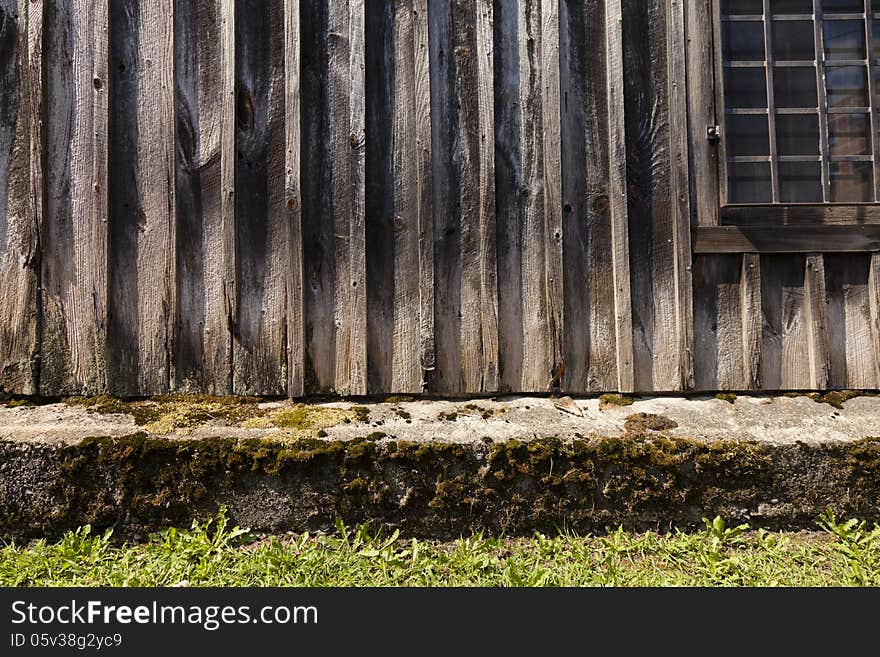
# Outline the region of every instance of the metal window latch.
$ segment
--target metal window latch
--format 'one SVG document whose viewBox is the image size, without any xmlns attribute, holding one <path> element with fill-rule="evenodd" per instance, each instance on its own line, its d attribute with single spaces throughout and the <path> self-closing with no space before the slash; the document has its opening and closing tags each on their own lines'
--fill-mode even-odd
<svg viewBox="0 0 880 657">
<path fill-rule="evenodd" d="M 714 143 L 719 143 L 721 136 L 721 127 L 718 125 L 708 125 L 707 128 L 707 138 L 709 142 Z"/>
</svg>

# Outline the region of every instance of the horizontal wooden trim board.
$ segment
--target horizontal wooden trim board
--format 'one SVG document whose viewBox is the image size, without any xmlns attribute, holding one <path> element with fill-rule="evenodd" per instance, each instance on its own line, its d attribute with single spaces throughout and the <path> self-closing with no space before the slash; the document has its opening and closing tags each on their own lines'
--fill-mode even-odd
<svg viewBox="0 0 880 657">
<path fill-rule="evenodd" d="M 694 236 L 694 252 L 698 254 L 741 253 L 768 253 L 861 252 L 880 251 L 880 225 L 833 225 L 829 226 L 725 226 L 696 228 Z"/>
<path fill-rule="evenodd" d="M 818 204 L 798 204 L 796 205 L 748 205 L 726 206 L 720 208 L 720 216 L 722 223 L 730 225 L 760 225 L 851 224 L 880 224 L 880 204 L 856 204 L 840 205 Z"/>
</svg>

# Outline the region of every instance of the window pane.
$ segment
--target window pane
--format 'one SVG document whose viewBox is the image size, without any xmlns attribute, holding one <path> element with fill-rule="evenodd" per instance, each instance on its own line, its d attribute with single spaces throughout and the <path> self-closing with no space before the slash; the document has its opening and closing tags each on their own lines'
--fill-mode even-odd
<svg viewBox="0 0 880 657">
<path fill-rule="evenodd" d="M 862 13 L 864 10 L 863 0 L 823 0 L 822 6 L 823 11 L 827 13 Z"/>
<path fill-rule="evenodd" d="M 829 126 L 828 137 L 829 143 L 830 156 L 867 155 L 871 153 L 870 130 L 870 114 L 832 114 L 828 116 Z"/>
<path fill-rule="evenodd" d="M 767 108 L 767 90 L 765 72 L 763 68 L 750 68 L 725 68 L 724 72 L 725 78 L 725 93 L 728 100 L 727 105 L 731 108 Z"/>
<path fill-rule="evenodd" d="M 811 203 L 822 202 L 821 175 L 820 162 L 779 162 L 779 179 L 780 201 L 791 203 Z"/>
<path fill-rule="evenodd" d="M 772 201 L 772 191 L 770 177 L 770 163 L 730 163 L 728 167 L 729 180 L 728 193 L 730 203 L 768 203 Z"/>
<path fill-rule="evenodd" d="M 812 0 L 771 0 L 770 5 L 771 14 L 813 14 Z"/>
<path fill-rule="evenodd" d="M 754 156 L 769 155 L 769 138 L 767 116 L 763 115 L 728 115 L 726 128 L 727 134 L 727 147 L 728 155 L 735 156 Z"/>
<path fill-rule="evenodd" d="M 839 203 L 868 202 L 873 201 L 872 186 L 872 164 L 868 162 L 830 162 L 831 201 Z"/>
<path fill-rule="evenodd" d="M 777 149 L 778 154 L 783 156 L 794 155 L 819 155 L 819 124 L 817 115 L 777 115 L 776 120 L 776 127 Z"/>
<path fill-rule="evenodd" d="M 722 13 L 729 15 L 763 14 L 763 0 L 722 0 Z"/>
<path fill-rule="evenodd" d="M 722 36 L 724 56 L 729 61 L 760 61 L 764 59 L 765 52 L 764 47 L 764 41 L 763 22 L 726 22 L 722 27 Z"/>
<path fill-rule="evenodd" d="M 827 60 L 844 59 L 865 59 L 865 31 L 864 22 L 860 20 L 835 20 L 823 22 L 823 33 L 825 56 Z"/>
<path fill-rule="evenodd" d="M 814 40 L 814 29 L 812 21 L 772 21 L 772 49 L 774 58 L 778 61 L 811 60 L 815 59 Z"/>
<path fill-rule="evenodd" d="M 872 22 L 872 35 L 871 39 L 872 43 L 872 57 L 876 58 L 880 58 L 880 20 L 874 19 Z"/>
<path fill-rule="evenodd" d="M 868 107 L 866 71 L 864 67 L 847 66 L 845 67 L 826 67 L 826 89 L 828 106 L 832 108 L 839 107 Z"/>
<path fill-rule="evenodd" d="M 816 78 L 816 70 L 812 67 L 775 67 L 773 72 L 774 76 L 774 89 L 775 103 L 778 108 L 792 108 L 817 107 Z"/>
</svg>

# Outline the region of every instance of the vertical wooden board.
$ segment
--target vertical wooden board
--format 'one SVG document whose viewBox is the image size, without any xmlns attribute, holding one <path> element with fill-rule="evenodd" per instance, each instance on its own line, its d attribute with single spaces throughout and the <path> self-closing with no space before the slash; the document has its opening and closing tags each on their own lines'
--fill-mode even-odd
<svg viewBox="0 0 880 657">
<path fill-rule="evenodd" d="M 561 274 L 558 259 L 561 254 L 561 232 L 557 207 L 561 196 L 555 186 L 560 183 L 559 178 L 549 181 L 548 174 L 558 162 L 558 118 L 552 113 L 559 108 L 550 104 L 554 95 L 558 96 L 558 16 L 549 0 L 527 0 L 519 4 L 519 105 L 522 115 L 520 131 L 522 167 L 521 205 L 523 349 L 522 377 L 518 388 L 522 390 L 546 390 L 561 361 Z"/>
<path fill-rule="evenodd" d="M 302 177 L 302 219 L 304 308 L 306 345 L 304 369 L 305 389 L 308 393 L 326 392 L 334 389 L 336 342 L 335 318 L 336 306 L 336 257 L 332 206 L 329 184 L 331 177 L 328 133 L 329 127 L 328 64 L 325 51 L 328 35 L 328 0 L 306 0 L 301 6 L 302 54 L 301 70 L 302 118 L 302 169 L 309 174 Z"/>
<path fill-rule="evenodd" d="M 235 21 L 236 101 L 236 143 L 235 246 L 236 310 L 233 333 L 233 389 L 236 394 L 282 395 L 286 393 L 286 279 L 289 254 L 285 184 L 285 129 L 284 14 L 283 0 L 237 0 Z"/>
<path fill-rule="evenodd" d="M 456 146 L 460 138 L 457 86 L 457 60 L 453 19 L 453 7 L 460 12 L 462 3 L 429 3 L 430 18 L 431 105 L 433 196 L 435 219 L 432 236 L 435 274 L 434 299 L 434 322 L 435 368 L 429 375 L 429 391 L 439 393 L 452 394 L 464 389 L 463 380 L 461 338 L 462 334 L 462 287 L 459 171 Z"/>
<path fill-rule="evenodd" d="M 365 205 L 365 158 L 366 130 L 365 101 L 366 86 L 365 45 L 365 0 L 348 0 L 349 68 L 349 137 L 350 181 L 349 192 L 351 196 L 350 227 L 350 277 L 344 284 L 347 290 L 350 309 L 348 319 L 351 324 L 349 346 L 344 355 L 348 362 L 346 385 L 337 387 L 346 394 L 361 395 L 366 394 L 368 377 L 367 362 L 367 303 Z"/>
<path fill-rule="evenodd" d="M 742 257 L 735 255 L 703 256 L 696 259 L 694 269 L 694 333 L 696 337 L 695 346 L 695 387 L 699 390 L 743 390 L 743 378 L 742 271 Z"/>
<path fill-rule="evenodd" d="M 526 119 L 519 110 L 521 81 L 519 43 L 526 38 L 520 28 L 519 3 L 499 2 L 495 6 L 494 43 L 495 164 L 499 319 L 499 388 L 505 391 L 522 391 L 525 342 L 523 297 L 524 293 L 523 274 L 524 256 L 521 239 L 523 230 L 521 214 L 523 173 L 521 151 L 523 124 Z M 531 350 L 535 347 L 530 343 L 527 348 Z"/>
<path fill-rule="evenodd" d="M 394 322 L 395 277 L 394 196 L 395 172 L 390 118 L 395 112 L 394 46 L 394 25 L 395 5 L 381 0 L 366 0 L 366 36 L 365 51 L 367 87 L 366 110 L 367 131 L 370 137 L 366 145 L 366 217 L 368 308 L 368 390 L 376 394 L 391 391 L 392 359 L 392 342 L 389 328 Z"/>
<path fill-rule="evenodd" d="M 677 320 L 675 229 L 676 211 L 670 174 L 670 137 L 666 32 L 666 0 L 628 1 L 623 3 L 624 56 L 626 93 L 627 183 L 635 345 L 635 385 L 638 390 L 649 391 L 677 390 L 681 388 L 680 356 L 678 343 Z"/>
<path fill-rule="evenodd" d="M 437 338 L 437 368 L 430 378 L 430 391 L 450 393 L 493 391 L 498 388 L 498 296 L 495 205 L 494 35 L 493 30 L 494 14 L 491 2 L 459 0 L 448 5 L 432 4 L 431 27 L 431 50 L 433 61 L 431 83 L 434 147 L 433 167 L 436 210 L 435 237 L 436 298 L 435 305 L 435 327 Z"/>
<path fill-rule="evenodd" d="M 688 133 L 691 145 L 690 162 L 695 175 L 691 177 L 691 193 L 694 200 L 693 212 L 696 224 L 709 226 L 718 224 L 719 193 L 718 180 L 715 174 L 718 170 L 718 145 L 707 138 L 707 128 L 718 123 L 715 106 L 714 49 L 715 45 L 712 36 L 715 28 L 710 0 L 692 0 L 685 3 L 687 36 L 686 41 L 687 93 L 689 122 Z"/>
<path fill-rule="evenodd" d="M 806 255 L 805 268 L 805 280 L 804 284 L 806 301 L 809 360 L 810 367 L 809 371 L 810 387 L 814 389 L 827 389 L 829 382 L 830 361 L 826 306 L 827 302 L 824 258 L 822 254 L 811 253 Z"/>
<path fill-rule="evenodd" d="M 748 253 L 742 255 L 741 294 L 742 334 L 743 390 L 755 390 L 761 388 L 761 371 L 763 311 L 762 307 L 761 286 L 762 277 L 761 270 L 761 259 L 758 254 Z"/>
<path fill-rule="evenodd" d="M 44 42 L 46 84 L 45 109 L 45 176 L 46 210 L 41 230 L 41 336 L 40 395 L 91 394 L 107 392 L 107 289 L 108 97 L 108 42 L 107 1 L 55 0 L 46 3 Z"/>
<path fill-rule="evenodd" d="M 878 375 L 878 353 L 875 346 L 872 328 L 870 292 L 870 254 L 830 254 L 825 256 L 826 303 L 830 364 L 829 388 L 873 389 L 877 387 Z"/>
<path fill-rule="evenodd" d="M 590 274 L 587 251 L 591 234 L 588 227 L 587 177 L 596 171 L 587 164 L 587 144 L 598 137 L 595 132 L 589 132 L 586 123 L 590 116 L 586 103 L 599 101 L 586 87 L 597 82 L 587 77 L 587 67 L 594 63 L 602 69 L 600 90 L 604 91 L 605 69 L 603 39 L 604 25 L 595 25 L 597 6 L 603 18 L 602 3 L 592 2 L 588 9 L 582 1 L 564 0 L 559 6 L 560 44 L 561 151 L 561 188 L 563 209 L 564 315 L 564 359 L 566 363 L 562 386 L 566 391 L 583 392 L 588 389 L 588 370 L 590 366 L 592 315 L 589 311 L 593 291 L 588 285 Z M 590 59 L 585 55 L 588 44 L 592 49 Z M 600 40 L 594 39 L 598 27 Z M 609 287 L 613 295 L 613 283 Z"/>
<path fill-rule="evenodd" d="M 867 283 L 867 292 L 869 307 L 869 323 L 871 335 L 871 348 L 874 354 L 877 371 L 873 388 L 880 389 L 880 253 L 875 252 L 870 254 L 869 269 Z"/>
<path fill-rule="evenodd" d="M 667 39 L 670 149 L 670 177 L 672 212 L 673 267 L 675 327 L 675 356 L 679 380 L 676 389 L 692 389 L 694 382 L 693 341 L 693 303 L 691 233 L 691 202 L 688 127 L 688 99 L 686 53 L 686 31 L 685 0 L 667 0 Z"/>
<path fill-rule="evenodd" d="M 222 0 L 177 0 L 174 9 L 176 18 L 174 22 L 176 154 L 176 217 L 177 314 L 174 343 L 174 390 L 231 394 L 231 336 L 225 300 L 225 271 L 221 199 L 222 125 L 235 119 L 223 114 L 223 53 L 221 48 Z"/>
<path fill-rule="evenodd" d="M 494 125 L 494 100 L 491 87 L 493 77 L 492 10 L 491 3 L 481 0 L 473 2 L 458 0 L 453 5 L 453 22 L 456 72 L 454 101 L 458 109 L 455 151 L 453 158 L 457 162 L 458 194 L 456 202 L 460 237 L 461 298 L 460 317 L 461 386 L 456 392 L 494 390 L 497 386 L 497 294 L 495 236 L 495 173 L 493 133 Z"/>
<path fill-rule="evenodd" d="M 285 200 L 287 233 L 288 263 L 286 280 L 287 348 L 288 396 L 301 397 L 305 391 L 305 328 L 303 284 L 303 264 L 301 176 L 301 59 L 300 48 L 301 40 L 300 5 L 299 0 L 285 0 L 284 13 L 284 106 L 286 119 L 284 128 L 285 142 Z"/>
<path fill-rule="evenodd" d="M 329 0 L 327 9 L 328 105 L 329 116 L 328 135 L 331 175 L 329 183 L 334 227 L 334 246 L 336 265 L 335 296 L 335 318 L 334 389 L 341 394 L 366 394 L 366 300 L 364 189 L 364 155 L 366 138 L 364 120 L 364 0 Z"/>
<path fill-rule="evenodd" d="M 364 394 L 367 389 L 367 338 L 365 208 L 365 16 L 363 0 L 314 0 L 301 13 L 303 37 L 303 168 L 310 172 L 311 181 L 303 180 L 303 228 L 307 358 L 305 376 L 307 391 L 332 391 L 342 394 Z"/>
<path fill-rule="evenodd" d="M 805 283 L 805 257 L 800 255 L 762 256 L 761 270 L 762 284 L 763 333 L 761 371 L 762 388 L 768 390 L 802 390 L 811 388 L 811 350 L 809 330 L 809 313 Z"/>
<path fill-rule="evenodd" d="M 433 179 L 432 131 L 431 110 L 432 106 L 431 81 L 430 15 L 427 0 L 413 0 L 413 42 L 415 113 L 418 226 L 419 334 L 419 363 L 420 373 L 419 390 L 424 390 L 427 385 L 427 373 L 434 369 L 436 360 L 434 340 L 435 321 L 434 316 L 434 300 L 435 278 L 433 240 L 435 221 Z"/>
<path fill-rule="evenodd" d="M 0 390 L 28 394 L 37 393 L 38 361 L 38 282 L 39 248 L 38 231 L 43 209 L 42 176 L 42 2 L 2 0 L 0 4 L 0 83 L 4 91 L 0 98 L 0 281 L 0 316 L 4 319 L 0 325 Z"/>
<path fill-rule="evenodd" d="M 393 108 L 390 116 L 393 166 L 393 266 L 394 288 L 392 320 L 388 333 L 391 355 L 390 392 L 422 392 L 421 350 L 420 247 L 420 225 L 423 208 L 420 202 L 420 178 L 426 172 L 421 169 L 417 128 L 418 112 L 425 110 L 423 99 L 417 97 L 415 30 L 415 21 L 424 18 L 415 16 L 412 0 L 394 3 L 393 26 L 390 36 L 393 41 Z M 419 92 L 427 90 L 422 80 Z"/>
<path fill-rule="evenodd" d="M 549 355 L 546 388 L 556 388 L 562 383 L 559 374 L 564 375 L 564 332 L 563 239 L 561 145 L 560 49 L 560 31 L 559 0 L 542 0 L 541 9 L 541 107 L 543 122 L 542 147 L 544 175 L 544 255 L 545 261 L 547 330 L 549 342 Z"/>
<path fill-rule="evenodd" d="M 616 320 L 610 189 L 607 34 L 605 4 L 600 0 L 592 0 L 586 3 L 567 1 L 560 4 L 562 134 L 561 144 L 564 234 L 565 370 L 564 388 L 574 392 L 618 390 L 616 342 Z"/>
<path fill-rule="evenodd" d="M 630 243 L 628 175 L 628 161 L 626 133 L 627 98 L 625 80 L 626 59 L 623 43 L 625 36 L 621 0 L 607 0 L 605 25 L 606 33 L 608 120 L 609 140 L 609 207 L 610 211 L 612 267 L 614 286 L 615 343 L 618 391 L 628 392 L 635 390 L 635 357 L 633 315 L 633 289 L 630 271 Z"/>
<path fill-rule="evenodd" d="M 110 34 L 112 110 L 110 124 L 110 234 L 109 267 L 111 308 L 108 335 L 112 393 L 123 395 L 152 395 L 168 391 L 172 373 L 170 366 L 176 298 L 175 158 L 173 0 L 154 2 L 111 3 Z"/>
</svg>

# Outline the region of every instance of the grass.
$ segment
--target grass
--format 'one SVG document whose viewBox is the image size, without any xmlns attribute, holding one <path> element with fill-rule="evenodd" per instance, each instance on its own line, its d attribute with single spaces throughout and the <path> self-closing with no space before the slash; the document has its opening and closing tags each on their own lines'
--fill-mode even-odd
<svg viewBox="0 0 880 657">
<path fill-rule="evenodd" d="M 113 545 L 109 532 L 95 537 L 86 526 L 51 545 L 42 540 L 28 546 L 7 545 L 0 549 L 0 586 L 602 586 L 880 586 L 880 527 L 853 520 L 839 521 L 829 512 L 819 519 L 817 532 L 781 533 L 748 530 L 747 526 L 728 527 L 722 519 L 706 520 L 704 531 L 636 534 L 618 529 L 599 536 L 580 537 L 564 533 L 550 537 L 538 534 L 529 539 L 470 537 L 449 543 L 401 539 L 398 534 L 380 535 L 361 527 L 350 529 L 340 525 L 332 536 L 299 535 L 258 537 L 239 527 L 230 527 L 224 510 L 206 522 L 194 522 L 190 530 L 167 529 L 141 544 Z"/>
</svg>

